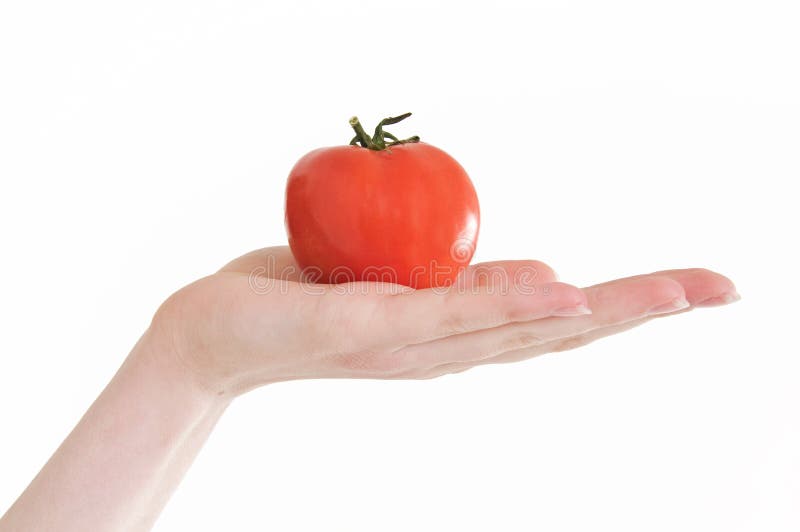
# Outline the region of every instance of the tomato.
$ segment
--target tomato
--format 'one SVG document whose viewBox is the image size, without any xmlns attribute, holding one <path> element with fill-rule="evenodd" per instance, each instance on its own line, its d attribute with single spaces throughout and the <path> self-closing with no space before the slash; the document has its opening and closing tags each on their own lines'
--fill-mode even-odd
<svg viewBox="0 0 800 532">
<path fill-rule="evenodd" d="M 382 126 L 407 118 L 408 114 L 382 121 L 373 137 L 368 136 L 355 118 L 350 121 L 357 134 L 351 144 L 317 149 L 302 157 L 291 170 L 286 187 L 285 223 L 290 247 L 298 264 L 310 279 L 326 283 L 338 283 L 355 281 L 392 282 L 416 288 L 449 286 L 469 263 L 474 253 L 479 229 L 479 205 L 475 190 L 467 174 L 457 161 L 443 151 L 414 137 L 402 141 L 382 130 Z"/>
</svg>

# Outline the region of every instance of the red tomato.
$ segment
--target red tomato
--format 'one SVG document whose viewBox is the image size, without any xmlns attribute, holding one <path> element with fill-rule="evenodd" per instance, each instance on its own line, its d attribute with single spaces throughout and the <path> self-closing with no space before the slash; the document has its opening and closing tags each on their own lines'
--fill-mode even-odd
<svg viewBox="0 0 800 532">
<path fill-rule="evenodd" d="M 392 282 L 416 288 L 440 287 L 450 285 L 473 257 L 479 229 L 479 204 L 473 185 L 463 168 L 445 152 L 431 145 L 419 142 L 417 136 L 404 142 L 382 132 L 380 125 L 374 138 L 362 137 L 362 145 L 372 143 L 372 148 L 354 145 L 316 149 L 302 157 L 292 169 L 287 182 L 285 222 L 290 247 L 297 262 L 310 278 L 319 282 L 336 283 L 355 281 Z M 363 131 L 355 118 L 350 121 L 356 131 Z M 385 120 L 381 125 L 402 119 L 409 115 Z"/>
</svg>

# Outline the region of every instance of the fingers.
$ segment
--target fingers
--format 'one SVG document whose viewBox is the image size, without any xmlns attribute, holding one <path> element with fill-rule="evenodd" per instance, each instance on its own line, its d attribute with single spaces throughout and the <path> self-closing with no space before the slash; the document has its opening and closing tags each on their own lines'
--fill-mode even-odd
<svg viewBox="0 0 800 532">
<path fill-rule="evenodd" d="M 625 278 L 603 283 L 584 289 L 592 315 L 572 320 L 559 320 L 551 319 L 544 323 L 547 327 L 547 334 L 542 336 L 552 339 L 574 336 L 594 329 L 616 325 L 640 318 L 671 313 L 690 307 L 691 305 L 700 306 L 722 299 L 735 299 L 738 295 L 731 281 L 720 274 L 704 269 L 686 269 L 682 270 L 669 270 Z"/>
<path fill-rule="evenodd" d="M 498 364 L 520 362 L 534 357 L 553 352 L 560 352 L 575 349 L 589 344 L 601 338 L 624 332 L 637 327 L 660 316 L 650 316 L 611 326 L 595 329 L 582 334 L 554 340 L 537 345 L 507 352 L 492 358 L 480 361 L 479 364 Z M 689 311 L 688 307 L 675 313 L 681 313 Z"/>
<path fill-rule="evenodd" d="M 384 326 L 388 333 L 387 337 L 397 347 L 511 322 L 529 320 L 548 315 L 562 307 L 570 309 L 585 304 L 585 297 L 579 288 L 570 285 L 549 282 L 555 277 L 550 268 L 536 261 L 509 261 L 478 265 L 471 268 L 450 287 L 417 290 L 382 298 L 377 313 L 385 319 Z"/>
<path fill-rule="evenodd" d="M 580 335 L 559 339 L 505 352 L 495 356 L 479 360 L 467 362 L 458 362 L 442 364 L 434 367 L 416 371 L 413 376 L 407 375 L 403 378 L 423 378 L 427 379 L 462 372 L 478 366 L 493 364 L 504 364 L 524 361 L 548 353 L 565 351 L 582 347 L 598 339 L 620 333 L 637 327 L 660 316 L 653 316 L 631 321 L 618 325 L 596 329 Z M 676 313 L 686 312 L 690 309 L 684 309 Z"/>
<path fill-rule="evenodd" d="M 651 320 L 665 317 L 671 315 L 689 312 L 691 307 L 668 314 L 654 315 L 611 326 L 595 329 L 579 335 L 557 339 L 537 345 L 528 346 L 524 348 L 506 352 L 494 357 L 489 358 L 471 363 L 459 363 L 445 364 L 432 369 L 428 378 L 464 371 L 479 365 L 516 363 L 549 353 L 566 351 L 582 347 L 602 338 L 627 331 L 642 325 Z"/>
<path fill-rule="evenodd" d="M 496 356 L 467 363 L 456 363 L 444 364 L 426 372 L 425 376 L 429 378 L 450 373 L 460 372 L 475 366 L 484 364 L 517 362 L 550 352 L 558 352 L 578 348 L 599 339 L 626 331 L 639 326 L 655 318 L 660 318 L 689 311 L 696 306 L 706 306 L 730 303 L 739 299 L 733 282 L 720 274 L 703 269 L 689 269 L 687 270 L 671 270 L 635 277 L 639 279 L 656 275 L 666 277 L 682 284 L 686 298 L 692 306 L 670 313 L 658 313 L 635 319 L 611 324 L 593 329 L 580 334 L 564 337 L 508 351 Z M 601 314 L 596 308 L 595 314 Z"/>
<path fill-rule="evenodd" d="M 685 297 L 690 306 L 671 312 L 653 313 L 638 319 L 619 323 L 615 323 L 589 331 L 583 334 L 561 339 L 539 346 L 540 352 L 562 351 L 576 348 L 587 344 L 601 338 L 626 331 L 639 326 L 655 318 L 661 318 L 690 311 L 696 307 L 716 306 L 735 302 L 740 298 L 733 283 L 726 277 L 710 270 L 695 268 L 697 269 L 667 270 L 650 274 L 669 278 L 680 283 L 684 290 Z M 514 357 L 509 356 L 506 360 L 498 360 L 498 362 L 508 362 L 515 361 Z"/>
<path fill-rule="evenodd" d="M 526 321 L 559 314 L 579 315 L 587 312 L 584 293 L 578 288 L 561 282 L 541 285 L 534 294 L 525 294 L 515 291 L 503 294 L 489 292 L 483 287 L 475 291 L 464 292 L 456 290 L 442 294 L 422 290 L 382 298 L 371 312 L 363 305 L 352 306 L 348 314 L 326 321 L 336 323 L 331 329 L 347 332 L 343 336 L 348 342 L 335 350 L 329 360 L 352 375 L 379 377 L 393 377 L 421 368 L 428 368 L 447 361 L 435 352 L 422 349 L 405 349 L 410 344 L 425 342 L 480 329 L 494 327 L 512 321 Z M 326 303 L 321 310 L 321 315 L 330 315 L 334 308 Z M 361 298 L 361 302 L 368 302 L 370 298 Z M 339 298 L 339 307 L 345 301 Z"/>
<path fill-rule="evenodd" d="M 577 335 L 593 329 L 632 320 L 645 315 L 649 312 L 664 312 L 665 306 L 671 311 L 684 304 L 684 291 L 680 284 L 668 278 L 658 277 L 624 279 L 584 290 L 592 314 L 573 317 L 546 317 L 458 335 L 404 348 L 397 355 L 415 361 L 419 367 L 431 367 L 443 363 L 454 362 L 477 361 L 500 355 L 504 353 L 547 343 L 555 339 Z"/>
<path fill-rule="evenodd" d="M 732 281 L 728 278 L 716 272 L 701 268 L 693 268 L 691 269 L 677 269 L 655 272 L 649 275 L 668 277 L 680 283 L 683 287 L 686 294 L 686 298 L 693 307 L 701 307 L 714 306 L 731 303 L 739 299 L 740 297 Z"/>
<path fill-rule="evenodd" d="M 424 291 L 400 295 L 386 302 L 385 314 L 391 325 L 391 342 L 398 347 L 500 326 L 508 323 L 529 321 L 556 315 L 579 315 L 588 313 L 585 295 L 576 287 L 562 283 L 549 283 L 540 286 L 530 294 L 512 290 L 506 293 L 502 293 L 480 288 L 474 291 L 463 292 L 455 290 L 442 295 Z"/>
</svg>

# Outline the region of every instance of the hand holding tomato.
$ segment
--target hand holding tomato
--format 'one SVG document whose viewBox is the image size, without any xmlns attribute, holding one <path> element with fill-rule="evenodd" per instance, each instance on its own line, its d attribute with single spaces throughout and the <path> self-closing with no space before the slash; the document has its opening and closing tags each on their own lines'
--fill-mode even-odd
<svg viewBox="0 0 800 532">
<path fill-rule="evenodd" d="M 468 176 L 457 162 L 442 151 L 413 137 L 402 141 L 382 129 L 409 115 L 383 120 L 370 138 L 355 118 L 350 121 L 357 134 L 350 145 L 316 150 L 303 157 L 294 167 L 287 183 L 286 222 L 291 247 L 266 248 L 240 257 L 216 273 L 177 292 L 162 307 L 153 322 L 155 335 L 169 340 L 176 357 L 208 389 L 219 395 L 235 394 L 265 383 L 291 379 L 340 377 L 427 378 L 463 370 L 480 364 L 515 361 L 547 352 L 573 348 L 642 323 L 654 317 L 695 307 L 729 303 L 738 297 L 731 281 L 718 274 L 700 269 L 666 271 L 614 281 L 583 289 L 557 281 L 550 267 L 538 261 L 505 261 L 468 266 L 477 239 L 479 218 L 477 197 Z"/>
<path fill-rule="evenodd" d="M 370 138 L 355 117 L 350 120 L 356 134 L 350 145 L 316 150 L 303 157 L 290 172 L 286 194 L 286 224 L 290 246 L 257 250 L 234 261 L 217 273 L 180 290 L 160 309 L 153 328 L 167 332 L 178 358 L 214 393 L 237 393 L 268 382 L 305 378 L 336 377 L 425 378 L 463 370 L 479 364 L 520 360 L 546 352 L 571 348 L 639 324 L 653 317 L 694 307 L 728 303 L 739 297 L 729 279 L 706 270 L 672 270 L 610 282 L 583 290 L 557 281 L 550 267 L 536 261 L 506 261 L 469 266 L 478 234 L 479 217 L 477 196 L 464 169 L 446 153 L 415 138 L 399 140 L 382 128 L 405 119 L 409 114 L 383 120 Z"/>
<path fill-rule="evenodd" d="M 317 149 L 302 157 L 293 168 L 287 182 L 285 220 L 289 243 L 297 263 L 316 281 L 328 283 L 359 281 L 382 281 L 418 288 L 449 285 L 469 263 L 475 250 L 479 227 L 479 207 L 476 193 L 466 171 L 445 152 L 414 137 L 402 141 L 383 130 L 384 126 L 396 123 L 408 117 L 408 114 L 382 120 L 371 137 L 365 132 L 357 118 L 350 119 L 356 135 L 350 145 Z"/>
<path fill-rule="evenodd" d="M 159 309 L 150 326 L 107 387 L 26 490 L 0 520 L 0 530 L 49 530 L 56 521 L 62 530 L 148 529 L 232 398 L 261 385 L 291 379 L 342 378 L 421 379 L 459 372 L 483 364 L 519 361 L 547 352 L 576 348 L 601 337 L 627 330 L 652 318 L 696 307 L 729 303 L 738 297 L 732 283 L 721 275 L 702 269 L 665 271 L 610 282 L 584 289 L 557 282 L 551 269 L 535 260 L 488 263 L 461 269 L 457 283 L 448 282 L 443 289 L 415 289 L 382 280 L 319 285 L 305 282 L 287 246 L 252 252 L 173 294 Z M 394 150 L 390 156 L 337 151 L 309 164 L 315 171 L 326 170 L 342 185 L 344 176 L 357 184 L 321 214 L 286 212 L 297 254 L 314 261 L 317 252 L 338 254 L 321 263 L 328 281 L 336 281 L 334 267 L 343 260 L 356 267 L 391 264 L 412 287 L 423 285 L 411 275 L 427 256 L 447 260 L 442 250 L 450 238 L 463 237 L 473 245 L 477 232 L 477 202 L 464 174 L 439 150 L 386 141 Z M 398 162 L 435 182 L 432 188 L 413 180 L 412 192 L 457 188 L 451 208 L 439 217 L 433 203 L 411 201 L 397 181 L 404 175 L 396 170 Z M 323 180 L 309 178 L 301 166 L 289 197 L 326 203 L 306 187 L 337 191 Z M 339 212 L 359 206 L 356 195 L 380 210 L 372 218 L 365 208 L 328 232 L 314 233 Z M 400 207 L 367 194 L 374 189 L 395 194 Z M 369 246 L 381 241 L 381 231 L 392 232 L 381 254 L 371 254 Z M 351 231 L 358 233 L 351 243 L 334 239 Z"/>
</svg>

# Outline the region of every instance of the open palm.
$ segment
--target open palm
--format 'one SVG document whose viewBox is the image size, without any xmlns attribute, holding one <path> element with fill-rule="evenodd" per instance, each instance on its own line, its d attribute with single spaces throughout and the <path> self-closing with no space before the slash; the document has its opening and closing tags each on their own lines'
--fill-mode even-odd
<svg viewBox="0 0 800 532">
<path fill-rule="evenodd" d="M 577 348 L 599 338 L 627 330 L 658 316 L 733 302 L 739 298 L 732 283 L 725 276 L 703 269 L 668 270 L 615 280 L 583 289 L 557 281 L 552 269 L 539 261 L 501 261 L 470 266 L 453 286 L 443 289 L 414 290 L 394 284 L 361 282 L 332 285 L 313 284 L 304 280 L 287 246 L 260 249 L 232 261 L 215 274 L 187 286 L 169 298 L 156 315 L 153 325 L 169 333 L 176 358 L 198 377 L 202 385 L 218 393 L 238 393 L 269 382 L 306 378 L 429 378 L 462 371 L 478 365 L 520 361 L 548 352 Z"/>
</svg>

